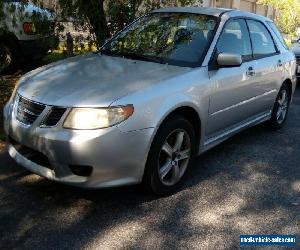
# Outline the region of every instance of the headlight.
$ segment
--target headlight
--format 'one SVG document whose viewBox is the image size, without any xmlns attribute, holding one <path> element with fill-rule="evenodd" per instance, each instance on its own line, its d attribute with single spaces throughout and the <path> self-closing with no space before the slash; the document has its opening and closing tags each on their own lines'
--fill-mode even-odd
<svg viewBox="0 0 300 250">
<path fill-rule="evenodd" d="M 122 122 L 129 118 L 133 113 L 134 109 L 132 105 L 128 105 L 126 106 L 115 107 L 103 108 L 73 108 L 67 117 L 64 123 L 64 128 L 75 129 L 80 129 L 84 130 L 105 128 L 113 126 Z"/>
</svg>

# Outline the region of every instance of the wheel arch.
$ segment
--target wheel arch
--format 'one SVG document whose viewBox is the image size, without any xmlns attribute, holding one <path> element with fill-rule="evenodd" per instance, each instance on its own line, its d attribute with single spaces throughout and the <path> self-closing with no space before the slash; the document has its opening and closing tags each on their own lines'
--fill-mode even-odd
<svg viewBox="0 0 300 250">
<path fill-rule="evenodd" d="M 23 56 L 22 51 L 19 45 L 19 41 L 15 34 L 11 32 L 1 29 L 0 32 L 0 43 L 9 49 L 10 52 L 12 56 L 12 61 L 10 65 L 8 67 L 4 68 L 4 71 L 3 72 L 11 73 L 11 72 L 14 68 L 18 67 L 20 63 L 23 59 L 22 60 Z"/>
<path fill-rule="evenodd" d="M 285 84 L 287 85 L 291 96 L 292 98 L 293 90 L 293 83 L 291 79 L 288 78 L 284 80 L 282 84 L 282 85 Z"/>
<path fill-rule="evenodd" d="M 196 138 L 196 142 L 195 149 L 196 155 L 199 151 L 199 149 L 201 138 L 202 133 L 201 130 L 202 128 L 201 117 L 199 113 L 195 107 L 194 108 L 192 104 L 189 105 L 185 103 L 175 107 L 167 112 L 166 111 L 165 116 L 164 116 L 156 127 L 156 129 L 152 136 L 150 145 L 148 153 L 146 158 L 146 162 L 145 167 L 143 171 L 142 182 L 143 183 L 145 184 L 147 174 L 149 170 L 150 169 L 146 166 L 149 160 L 149 154 L 152 146 L 155 139 L 158 134 L 158 132 L 162 126 L 175 116 L 181 116 L 187 119 L 191 124 L 193 126 Z"/>
<path fill-rule="evenodd" d="M 200 144 L 202 133 L 202 123 L 201 116 L 197 110 L 196 109 L 196 108 L 191 105 L 183 104 L 185 105 L 178 106 L 170 110 L 166 114 L 162 119 L 158 125 L 153 137 L 152 142 L 155 137 L 157 133 L 161 126 L 174 116 L 178 115 L 183 117 L 188 120 L 191 124 L 193 126 L 196 137 L 196 152 L 198 152 Z"/>
<path fill-rule="evenodd" d="M 16 47 L 18 40 L 18 39 L 14 33 L 7 31 L 3 29 L 0 29 L 0 36 L 1 42 L 5 43 L 5 44 L 13 42 Z"/>
<path fill-rule="evenodd" d="M 11 32 L 1 29 L 0 32 L 0 39 L 1 43 L 2 43 L 7 46 L 11 49 L 13 54 L 16 56 L 16 55 L 20 54 L 21 50 L 19 46 L 19 41 L 15 34 Z"/>
</svg>

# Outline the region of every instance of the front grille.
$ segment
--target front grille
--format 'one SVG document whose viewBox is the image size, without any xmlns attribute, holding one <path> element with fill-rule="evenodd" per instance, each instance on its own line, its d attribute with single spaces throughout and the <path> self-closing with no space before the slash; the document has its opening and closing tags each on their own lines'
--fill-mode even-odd
<svg viewBox="0 0 300 250">
<path fill-rule="evenodd" d="M 64 114 L 66 110 L 66 108 L 54 107 L 52 107 L 49 112 L 45 119 L 44 120 L 42 124 L 44 126 L 50 126 L 48 127 L 56 126 L 61 119 Z"/>
<path fill-rule="evenodd" d="M 20 96 L 19 96 L 18 100 L 17 109 L 17 120 L 27 125 L 32 125 L 41 114 L 44 110 L 46 106 L 42 104 L 31 101 Z"/>
</svg>

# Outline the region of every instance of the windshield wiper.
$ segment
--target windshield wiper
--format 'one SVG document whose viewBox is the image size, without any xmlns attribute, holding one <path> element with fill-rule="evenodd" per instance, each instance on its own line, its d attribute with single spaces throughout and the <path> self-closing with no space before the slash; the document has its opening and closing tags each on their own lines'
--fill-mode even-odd
<svg viewBox="0 0 300 250">
<path fill-rule="evenodd" d="M 103 49 L 97 52 L 100 52 L 102 54 L 112 56 L 117 56 L 122 57 L 122 55 L 118 53 L 110 51 L 110 50 Z"/>
<path fill-rule="evenodd" d="M 164 64 L 167 62 L 164 60 L 165 59 L 159 58 L 155 56 L 146 55 L 133 53 L 129 52 L 126 52 L 121 54 L 125 55 L 123 56 L 133 59 L 142 60 L 146 61 L 159 63 Z"/>
<path fill-rule="evenodd" d="M 146 61 L 159 63 L 164 64 L 166 64 L 166 62 L 164 59 L 153 56 L 148 55 L 138 54 L 131 52 L 123 52 L 117 53 L 119 52 L 113 52 L 109 50 L 100 50 L 101 54 L 103 54 L 111 56 L 123 57 L 133 59 Z"/>
</svg>

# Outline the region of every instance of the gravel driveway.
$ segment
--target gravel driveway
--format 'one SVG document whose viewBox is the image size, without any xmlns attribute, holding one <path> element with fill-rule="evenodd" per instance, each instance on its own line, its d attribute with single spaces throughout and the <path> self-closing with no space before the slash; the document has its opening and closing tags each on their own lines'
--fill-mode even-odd
<svg viewBox="0 0 300 250">
<path fill-rule="evenodd" d="M 53 183 L 30 173 L 17 166 L 8 156 L 5 151 L 0 151 L 0 249 L 18 248 L 23 249 L 77 249 L 81 248 L 90 249 L 143 249 L 168 248 L 193 249 L 230 249 L 239 248 L 239 234 L 246 234 L 300 234 L 300 88 L 298 87 L 288 121 L 284 129 L 280 131 L 271 131 L 264 125 L 249 129 L 229 140 L 198 158 L 189 174 L 184 187 L 175 195 L 164 198 L 158 198 L 144 194 L 139 187 L 131 187 L 102 190 L 82 190 Z"/>
</svg>

